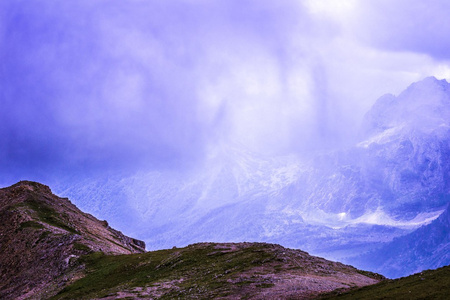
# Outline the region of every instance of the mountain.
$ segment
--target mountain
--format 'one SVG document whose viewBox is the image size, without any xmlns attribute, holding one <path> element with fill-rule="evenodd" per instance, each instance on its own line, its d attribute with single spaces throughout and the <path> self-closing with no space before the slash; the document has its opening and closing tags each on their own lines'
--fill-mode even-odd
<svg viewBox="0 0 450 300">
<path fill-rule="evenodd" d="M 91 215 L 82 212 L 66 198 L 56 197 L 47 186 L 34 182 L 22 181 L 12 186 L 0 189 L 0 298 L 4 299 L 29 298 L 45 298 L 76 278 L 84 271 L 77 262 L 80 257 L 89 253 L 100 251 L 106 254 L 128 254 L 145 252 L 145 243 L 141 241 L 127 237 L 120 232 L 109 227 L 107 221 L 100 221 Z"/>
<path fill-rule="evenodd" d="M 421 213 L 436 212 L 443 212 L 450 199 L 450 85 L 444 80 L 440 80 L 430 77 L 409 87 L 397 97 L 387 95 L 379 99 L 366 116 L 365 128 L 368 133 L 364 141 L 360 142 L 358 146 L 365 149 L 367 154 L 364 158 L 366 162 L 364 168 L 373 186 L 382 185 L 384 194 L 379 197 L 384 210 L 392 214 L 395 219 L 410 220 Z"/>
<path fill-rule="evenodd" d="M 435 212 L 442 213 L 438 218 L 408 234 L 398 237 L 387 243 L 381 243 L 379 249 L 345 261 L 361 267 L 380 272 L 389 277 L 402 277 L 425 269 L 441 267 L 450 264 L 450 241 L 449 237 L 450 223 L 449 219 L 450 179 L 450 85 L 444 80 L 439 81 L 434 78 L 428 78 L 423 81 L 412 85 L 398 97 L 386 96 L 379 99 L 372 110 L 367 114 L 368 128 L 373 136 L 362 145 L 368 148 L 374 148 L 375 153 L 384 160 L 384 165 L 375 167 L 383 172 L 378 174 L 391 197 L 383 197 L 392 203 L 383 205 L 398 220 L 405 220 L 410 222 L 420 214 L 425 215 Z M 377 174 L 374 169 L 371 174 Z"/>
<path fill-rule="evenodd" d="M 56 185 L 59 193 L 68 195 L 83 209 L 109 220 L 115 227 L 126 229 L 127 233 L 145 240 L 151 249 L 167 248 L 205 241 L 230 242 L 243 240 L 276 243 L 289 247 L 303 249 L 313 254 L 352 264 L 360 262 L 360 258 L 403 236 L 407 236 L 437 219 L 445 210 L 450 201 L 450 85 L 445 81 L 431 77 L 413 84 L 397 96 L 386 95 L 377 100 L 364 119 L 357 142 L 344 148 L 299 155 L 273 157 L 251 152 L 238 145 L 219 146 L 207 156 L 204 163 L 183 172 L 168 170 L 145 170 L 132 174 L 118 174 L 61 182 Z M 441 266 L 445 261 L 434 264 L 424 258 L 423 264 L 396 275 L 405 276 L 421 269 Z M 431 245 L 428 254 L 445 248 L 447 241 L 442 239 L 442 244 Z M 376 271 L 386 274 L 392 274 L 387 265 Z M 410 253 L 417 252 L 423 243 L 415 243 Z M 418 232 L 415 238 L 426 242 L 427 237 Z"/>
<path fill-rule="evenodd" d="M 253 299 L 297 297 L 305 299 L 338 289 L 344 290 L 376 283 L 385 279 L 381 275 L 359 270 L 354 267 L 312 256 L 303 251 L 290 249 L 277 245 L 261 243 L 201 243 L 182 248 L 145 252 L 145 243 L 128 237 L 109 227 L 107 221 L 100 221 L 76 208 L 68 199 L 55 196 L 47 186 L 34 182 L 22 181 L 12 186 L 0 190 L 0 299 L 95 299 L 140 298 L 149 299 L 160 298 L 171 299 L 175 298 L 208 299 L 219 297 L 223 299 L 249 298 Z"/>
</svg>

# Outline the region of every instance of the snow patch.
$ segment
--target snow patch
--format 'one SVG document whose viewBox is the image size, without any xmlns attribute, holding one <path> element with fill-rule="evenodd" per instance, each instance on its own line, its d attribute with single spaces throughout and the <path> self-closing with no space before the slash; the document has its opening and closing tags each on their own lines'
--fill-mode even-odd
<svg viewBox="0 0 450 300">
<path fill-rule="evenodd" d="M 441 210 L 432 212 L 419 213 L 414 219 L 406 221 L 404 220 L 395 220 L 390 216 L 379 206 L 375 211 L 371 211 L 357 218 L 353 219 L 345 212 L 335 214 L 333 213 L 327 213 L 321 210 L 317 210 L 308 212 L 297 212 L 297 215 L 301 215 L 306 223 L 313 225 L 322 225 L 334 229 L 340 229 L 350 225 L 364 224 L 388 226 L 402 228 L 407 229 L 405 228 L 413 229 L 430 223 L 441 215 L 445 210 Z M 288 211 L 282 211 L 286 213 Z"/>
<path fill-rule="evenodd" d="M 400 133 L 405 126 L 402 124 L 400 125 L 392 128 L 387 129 L 380 133 L 368 139 L 357 144 L 357 147 L 363 148 L 367 148 L 372 144 L 374 143 L 379 144 L 384 144 L 392 140 L 396 135 Z"/>
<path fill-rule="evenodd" d="M 418 214 L 414 219 L 408 221 L 400 220 L 395 220 L 386 214 L 379 206 L 376 211 L 364 215 L 354 220 L 353 223 L 363 223 L 377 225 L 381 225 L 397 227 L 419 227 L 430 223 L 441 215 L 445 210 L 441 210 L 433 212 L 427 212 Z"/>
</svg>

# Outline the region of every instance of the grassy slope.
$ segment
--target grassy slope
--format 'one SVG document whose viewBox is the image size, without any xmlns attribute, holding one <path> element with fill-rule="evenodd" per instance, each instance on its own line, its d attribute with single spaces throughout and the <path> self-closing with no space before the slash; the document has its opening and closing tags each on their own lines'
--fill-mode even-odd
<svg viewBox="0 0 450 300">
<path fill-rule="evenodd" d="M 356 269 L 340 264 L 330 262 L 304 254 L 304 259 L 301 264 L 291 264 L 293 256 L 284 256 L 292 251 L 276 245 L 258 243 L 241 246 L 230 244 L 201 243 L 182 248 L 156 251 L 143 254 L 108 256 L 96 252 L 83 258 L 88 271 L 86 276 L 67 287 L 52 299 L 87 299 L 109 297 L 138 297 L 167 299 L 186 298 L 208 299 L 233 295 L 243 299 L 263 293 L 267 293 L 287 275 L 292 279 L 295 272 L 309 276 L 317 281 L 321 278 L 329 279 L 336 274 L 346 277 L 351 276 L 361 276 Z M 369 273 L 370 277 L 379 279 L 376 275 Z M 309 295 L 315 294 L 309 291 Z"/>
<path fill-rule="evenodd" d="M 97 298 L 112 295 L 121 290 L 132 290 L 137 287 L 156 286 L 165 282 L 177 281 L 182 278 L 182 282 L 177 283 L 175 287 L 168 287 L 169 291 L 162 297 L 169 299 L 182 295 L 191 295 L 198 294 L 204 297 L 215 297 L 228 295 L 232 286 L 227 283 L 227 279 L 231 279 L 236 274 L 249 267 L 262 264 L 265 259 L 270 260 L 270 254 L 257 251 L 257 247 L 251 247 L 237 254 L 233 253 L 228 254 L 215 251 L 212 246 L 200 247 L 194 245 L 190 248 L 164 250 L 151 252 L 144 254 L 112 256 L 107 256 L 100 253 L 95 253 L 85 258 L 89 272 L 87 276 L 64 289 L 55 299 Z M 242 286 L 251 282 L 242 282 Z M 217 277 L 222 277 L 218 281 Z"/>
<path fill-rule="evenodd" d="M 385 281 L 371 286 L 367 286 L 338 296 L 331 295 L 325 299 L 337 299 L 341 300 L 350 299 L 425 299 L 450 299 L 450 266 L 439 268 L 440 269 L 426 271 L 398 279 Z"/>
</svg>

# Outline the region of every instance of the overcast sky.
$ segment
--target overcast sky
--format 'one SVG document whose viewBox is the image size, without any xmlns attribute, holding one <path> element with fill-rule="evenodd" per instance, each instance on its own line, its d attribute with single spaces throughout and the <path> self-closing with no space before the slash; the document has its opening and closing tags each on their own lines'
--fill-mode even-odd
<svg viewBox="0 0 450 300">
<path fill-rule="evenodd" d="M 450 1 L 368 0 L 250 1 L 246 0 L 108 1 L 5 0 L 0 3 L 0 183 L 18 179 L 34 179 L 51 172 L 59 174 L 97 170 L 173 169 L 190 167 L 217 149 L 232 144 L 270 155 L 294 153 L 337 144 L 352 137 L 363 115 L 378 97 L 386 93 L 399 93 L 411 83 L 429 76 L 450 79 Z"/>
</svg>

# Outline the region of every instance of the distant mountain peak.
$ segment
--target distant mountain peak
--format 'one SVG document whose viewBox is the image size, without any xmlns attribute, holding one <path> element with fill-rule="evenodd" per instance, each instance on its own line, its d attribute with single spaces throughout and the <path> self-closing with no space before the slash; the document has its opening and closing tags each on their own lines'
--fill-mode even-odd
<svg viewBox="0 0 450 300">
<path fill-rule="evenodd" d="M 434 77 L 428 77 L 412 84 L 404 91 L 397 96 L 390 94 L 384 95 L 378 99 L 370 110 L 365 114 L 363 125 L 363 135 L 368 136 L 402 125 L 407 130 L 413 129 L 427 132 L 436 128 L 442 125 L 450 125 L 450 85 L 445 79 L 439 80 Z"/>
<path fill-rule="evenodd" d="M 423 93 L 428 93 L 430 92 L 434 93 L 438 91 L 442 91 L 443 92 L 448 91 L 449 85 L 449 84 L 446 79 L 438 79 L 433 76 L 429 76 L 431 77 L 427 77 L 422 80 L 413 83 L 409 86 L 398 96 L 400 96 L 403 94 L 410 96 L 411 93 L 419 94 L 423 95 Z"/>
<path fill-rule="evenodd" d="M 438 79 L 434 76 L 429 76 L 421 80 L 416 82 L 412 84 L 411 85 L 411 86 L 420 85 L 426 85 L 433 84 L 444 85 L 448 84 L 447 80 L 445 79 Z"/>
</svg>

